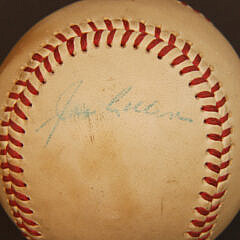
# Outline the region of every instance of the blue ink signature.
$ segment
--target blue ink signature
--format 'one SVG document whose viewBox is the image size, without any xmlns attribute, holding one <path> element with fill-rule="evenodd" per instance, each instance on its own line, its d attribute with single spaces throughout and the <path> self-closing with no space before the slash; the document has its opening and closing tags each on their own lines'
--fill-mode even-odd
<svg viewBox="0 0 240 240">
<path fill-rule="evenodd" d="M 150 104 L 146 105 L 143 101 L 140 101 L 135 104 L 134 105 L 131 101 L 121 109 L 117 108 L 114 108 L 114 105 L 120 102 L 120 100 L 124 98 L 132 89 L 132 87 L 127 87 L 129 88 L 124 89 L 112 99 L 108 105 L 107 104 L 106 110 L 116 114 L 116 116 L 120 117 L 120 112 L 126 112 L 133 111 L 136 113 L 141 113 L 151 115 L 155 115 L 155 116 L 160 118 L 164 117 L 168 117 L 170 121 L 171 120 L 175 118 L 179 120 L 190 122 L 194 122 L 191 118 L 183 117 L 180 112 L 168 112 L 162 113 L 158 110 L 153 111 L 154 107 L 156 108 L 157 104 L 159 104 L 159 102 L 158 101 L 154 101 Z"/>
<path fill-rule="evenodd" d="M 84 81 L 77 81 L 72 84 L 65 90 L 61 93 L 57 99 L 55 110 L 55 115 L 42 123 L 40 127 L 35 130 L 38 132 L 47 125 L 51 122 L 54 121 L 53 127 L 51 129 L 49 135 L 45 144 L 45 148 L 48 145 L 52 138 L 61 121 L 65 121 L 72 118 L 83 119 L 89 118 L 91 115 L 95 115 L 97 113 L 96 110 L 90 110 L 85 103 L 81 104 L 82 105 L 71 106 L 74 97 L 77 93 Z M 187 117 L 183 117 L 180 112 L 166 112 L 162 113 L 158 110 L 157 105 L 159 105 L 159 101 L 154 101 L 148 105 L 142 101 L 137 102 L 136 104 L 129 102 L 121 107 L 122 102 L 121 100 L 127 96 L 131 92 L 132 88 L 131 86 L 124 89 L 111 99 L 111 101 L 105 106 L 105 110 L 114 114 L 118 117 L 120 117 L 122 113 L 130 112 L 130 111 L 143 114 L 154 116 L 159 118 L 168 117 L 169 120 L 175 119 L 191 123 L 193 119 Z M 65 97 L 67 100 L 62 99 Z"/>
<path fill-rule="evenodd" d="M 61 121 L 65 121 L 68 118 L 72 118 L 74 115 L 78 117 L 82 116 L 87 118 L 91 115 L 96 113 L 96 111 L 91 111 L 87 109 L 85 104 L 84 103 L 81 109 L 79 106 L 75 106 L 73 110 L 69 112 L 68 113 L 69 107 L 73 99 L 83 82 L 84 81 L 79 81 L 72 84 L 64 91 L 59 96 L 56 103 L 55 114 L 55 116 L 50 118 L 44 122 L 43 123 L 36 131 L 37 132 L 47 125 L 47 124 L 53 120 L 55 121 L 55 122 L 51 130 L 46 142 L 45 147 L 49 144 L 50 141 Z M 61 110 L 61 105 L 62 99 L 65 95 L 71 93 L 70 97 L 69 97 Z"/>
</svg>

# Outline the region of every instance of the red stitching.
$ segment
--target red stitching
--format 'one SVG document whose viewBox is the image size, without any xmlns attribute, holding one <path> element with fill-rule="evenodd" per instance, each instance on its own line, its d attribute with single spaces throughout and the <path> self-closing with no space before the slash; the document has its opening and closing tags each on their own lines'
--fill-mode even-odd
<svg viewBox="0 0 240 240">
<path fill-rule="evenodd" d="M 147 37 L 147 33 L 140 33 L 136 39 L 135 40 L 134 44 L 134 48 L 138 48 L 138 47 L 145 37 L 146 35 Z"/>
<path fill-rule="evenodd" d="M 15 190 L 15 189 L 12 185 L 11 188 L 6 188 L 6 193 L 10 195 L 12 195 L 12 194 L 18 199 L 22 201 L 29 201 L 30 199 L 30 198 L 26 196 L 26 195 L 19 192 Z"/>
<path fill-rule="evenodd" d="M 92 22 L 88 22 L 89 26 L 91 27 L 93 31 L 98 31 L 98 30 L 94 22 L 90 21 Z"/>
<path fill-rule="evenodd" d="M 6 163 L 1 163 L 0 167 L 4 170 L 5 169 L 10 169 L 12 172 L 17 173 L 23 173 L 24 171 L 23 169 L 17 166 L 13 165 L 8 162 L 4 162 Z M 6 155 L 6 154 L 7 153 L 3 154 Z"/>
<path fill-rule="evenodd" d="M 157 39 L 152 40 L 148 45 L 146 48 L 146 49 L 148 52 L 160 43 L 164 41 L 163 40 L 159 38 L 155 38 Z"/>
<path fill-rule="evenodd" d="M 36 226 L 37 224 L 37 223 L 29 219 L 28 219 L 21 215 L 19 211 L 14 211 L 14 217 L 19 218 L 20 218 L 26 223 L 31 226 Z"/>
<path fill-rule="evenodd" d="M 12 207 L 16 207 L 22 212 L 26 214 L 33 214 L 33 211 L 31 209 L 24 207 L 20 205 L 14 200 L 9 200 L 9 205 Z"/>
<path fill-rule="evenodd" d="M 144 23 L 140 22 L 139 25 L 139 32 L 144 33 L 146 33 L 146 27 Z"/>
<path fill-rule="evenodd" d="M 48 57 L 47 57 L 43 59 L 45 69 L 50 73 L 53 73 L 52 67 L 49 61 Z"/>
<path fill-rule="evenodd" d="M 56 38 L 63 42 L 66 42 L 67 40 L 67 39 L 63 34 L 59 33 L 55 35 Z"/>
<path fill-rule="evenodd" d="M 19 187 L 26 187 L 26 184 L 22 181 L 13 177 L 13 176 L 9 174 L 8 176 L 3 176 L 3 179 L 1 179 L 5 182 L 11 182 L 15 185 Z"/>
<path fill-rule="evenodd" d="M 104 30 L 97 30 L 95 33 L 93 43 L 96 47 L 99 47 L 99 42 L 100 42 L 103 31 Z"/>
<path fill-rule="evenodd" d="M 111 21 L 107 19 L 105 20 L 104 21 L 104 22 L 107 28 L 107 30 L 111 31 L 114 30 L 113 26 L 112 21 Z"/>
<path fill-rule="evenodd" d="M 107 38 L 107 45 L 111 47 L 112 46 L 112 42 L 114 38 L 116 31 L 116 29 L 114 29 L 110 31 Z"/>
<path fill-rule="evenodd" d="M 197 232 L 193 231 L 186 232 L 191 236 L 199 240 L 204 240 L 208 238 L 211 230 L 217 217 L 217 212 L 212 216 L 207 216 L 211 213 L 215 212 L 219 207 L 220 203 L 211 206 L 210 210 L 200 207 L 194 208 L 198 213 L 206 217 L 204 220 L 193 219 L 191 222 L 194 226 L 203 228 Z M 222 169 L 227 168 L 230 164 L 230 159 L 218 165 L 210 162 L 205 163 L 206 167 L 219 175 L 215 178 L 206 176 L 203 179 L 206 183 L 217 188 L 219 184 L 227 180 L 230 174 L 220 175 Z M 32 106 L 32 104 L 23 91 L 19 94 L 12 91 L 8 97 L 16 101 L 13 106 L 6 106 L 5 111 L 10 112 L 14 111 L 19 118 L 27 121 L 27 116 L 20 108 L 17 102 L 19 100 L 26 106 Z M 29 197 L 15 190 L 13 185 L 20 187 L 26 187 L 26 184 L 9 173 L 3 177 L 2 181 L 11 183 L 11 187 L 6 188 L 7 194 L 13 195 L 18 199 L 22 201 L 29 201 Z M 22 223 L 18 223 L 19 227 L 25 229 L 31 236 L 42 236 L 39 232 L 28 228 L 24 223 L 31 226 L 38 225 L 35 222 L 22 216 L 18 211 L 13 210 L 16 218 L 22 219 Z M 54 36 L 63 43 L 65 43 L 69 54 L 74 57 L 75 46 L 74 45 L 75 37 L 68 38 L 61 33 L 59 33 Z M 173 67 L 180 64 L 189 59 L 188 55 L 191 48 L 190 43 L 185 43 L 181 51 L 183 54 L 174 58 L 171 63 Z M 78 25 L 72 25 L 71 28 L 76 35 L 80 38 L 81 51 L 87 51 L 87 32 L 83 33 Z M 175 48 L 176 36 L 171 34 L 166 45 L 158 52 L 158 58 L 162 58 Z M 131 36 L 134 31 L 130 27 L 129 21 L 123 19 L 122 22 L 125 32 L 122 36 L 121 42 L 121 46 L 125 47 Z M 32 55 L 33 60 L 42 64 L 48 73 L 53 73 L 53 69 L 48 57 L 44 57 L 38 53 Z M 192 62 L 192 65 L 182 68 L 179 73 L 182 75 L 195 71 L 199 71 L 199 65 L 202 59 L 199 54 L 195 58 Z M 210 117 L 203 120 L 205 124 L 221 126 L 230 118 L 228 113 L 217 118 Z M 111 47 L 116 31 L 111 20 L 105 18 L 104 22 L 108 31 L 107 41 L 107 45 Z M 216 101 L 216 105 L 205 105 L 201 107 L 202 111 L 219 113 L 219 108 L 224 106 L 227 100 L 223 96 L 221 100 Z M 139 22 L 139 32 L 134 41 L 133 47 L 137 49 L 147 34 L 146 31 L 146 24 Z M 196 99 L 207 98 L 215 98 L 215 94 L 220 88 L 220 84 L 216 83 L 209 91 L 203 91 L 196 94 Z M 222 130 L 222 134 L 208 133 L 207 136 L 211 141 L 221 141 L 231 134 L 231 126 Z M 160 38 L 161 32 L 161 28 L 155 27 L 154 39 L 146 46 L 146 51 L 150 51 L 164 40 Z M 87 23 L 95 34 L 94 35 L 93 44 L 98 47 L 102 37 L 103 29 L 98 29 L 93 21 Z M 201 198 L 212 203 L 213 199 L 220 199 L 225 195 L 226 190 L 218 192 L 217 190 L 213 195 L 206 192 L 199 193 Z M 223 155 L 229 153 L 232 145 L 224 146 L 221 151 L 214 149 L 207 149 L 207 153 L 216 158 L 221 159 Z M 209 67 L 202 76 L 194 79 L 189 84 L 190 87 L 204 83 L 208 83 L 208 79 L 212 72 Z M 38 90 L 31 84 L 29 80 L 23 81 L 18 79 L 15 84 L 20 86 L 24 86 L 26 90 L 33 95 L 39 95 Z M 43 47 L 52 52 L 55 60 L 59 64 L 63 64 L 59 49 L 59 45 L 55 46 L 48 44 Z M 25 130 L 10 118 L 8 122 L 4 121 L 0 122 L 2 127 L 9 127 L 19 133 L 24 134 Z M 0 154 L 5 155 L 9 154 L 13 159 L 22 159 L 22 156 L 7 143 L 6 149 L 1 149 Z M 31 74 L 34 73 L 36 77 L 41 83 L 45 83 L 45 79 L 38 65 L 35 69 L 28 66 L 23 70 Z M 0 141 L 8 142 L 17 147 L 23 147 L 23 143 L 9 135 L 0 135 Z M 5 170 L 6 168 L 15 173 L 22 173 L 23 169 L 17 166 L 13 165 L 7 161 L 1 163 L 0 167 Z M 33 214 L 33 211 L 20 205 L 14 200 L 9 200 L 9 205 L 16 208 L 20 211 L 26 214 Z M 206 227 L 206 223 L 212 223 Z M 202 236 L 203 233 L 207 233 Z"/>
<path fill-rule="evenodd" d="M 157 27 L 155 27 L 155 36 L 156 38 L 160 38 L 161 30 L 161 28 Z"/>
<path fill-rule="evenodd" d="M 76 34 L 77 36 L 81 37 L 82 35 L 82 33 L 79 26 L 77 25 L 72 25 L 71 27 Z"/>
<path fill-rule="evenodd" d="M 73 37 L 68 40 L 67 41 L 67 47 L 68 51 L 71 56 L 74 56 L 74 38 Z"/>
<path fill-rule="evenodd" d="M 33 55 L 32 58 L 34 60 L 38 61 L 39 62 L 43 62 L 44 58 L 38 53 L 37 53 Z"/>
<path fill-rule="evenodd" d="M 29 228 L 23 223 L 17 223 L 18 227 L 21 228 L 25 229 L 27 232 L 33 236 L 40 236 L 42 235 L 38 232 Z"/>
<path fill-rule="evenodd" d="M 127 30 L 124 34 L 121 41 L 121 46 L 124 47 L 126 46 L 126 44 L 128 41 L 131 35 L 134 31 L 132 30 Z"/>
<path fill-rule="evenodd" d="M 85 34 L 82 34 L 81 41 L 80 39 L 81 47 L 82 51 L 87 51 L 87 33 L 83 33 Z"/>
<path fill-rule="evenodd" d="M 54 49 L 54 57 L 57 63 L 61 64 L 59 65 L 63 64 L 63 62 L 60 55 L 59 51 L 58 46 Z"/>
</svg>

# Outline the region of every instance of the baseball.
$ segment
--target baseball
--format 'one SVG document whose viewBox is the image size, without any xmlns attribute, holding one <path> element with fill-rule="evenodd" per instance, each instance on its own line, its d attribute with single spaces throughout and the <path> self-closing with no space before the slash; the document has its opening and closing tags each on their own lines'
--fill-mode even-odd
<svg viewBox="0 0 240 240">
<path fill-rule="evenodd" d="M 83 0 L 70 5 L 55 12 L 38 23 L 22 37 L 2 64 L 0 70 L 0 203 L 27 240 L 214 240 L 230 223 L 240 209 L 240 147 L 238 143 L 240 139 L 240 75 L 239 58 L 229 43 L 209 20 L 181 2 L 174 0 Z"/>
</svg>

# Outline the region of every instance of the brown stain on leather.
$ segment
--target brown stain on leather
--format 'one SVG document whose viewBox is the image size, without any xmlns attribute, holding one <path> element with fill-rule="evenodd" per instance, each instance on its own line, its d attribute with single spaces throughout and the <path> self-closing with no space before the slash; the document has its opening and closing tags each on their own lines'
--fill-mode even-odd
<svg viewBox="0 0 240 240">
<path fill-rule="evenodd" d="M 121 145 L 114 136 L 113 132 L 104 132 L 95 136 L 94 144 L 87 144 L 83 147 L 84 151 L 79 159 L 79 164 L 81 176 L 89 181 L 88 182 L 91 187 L 92 194 L 97 194 L 99 197 L 97 205 L 97 209 L 103 217 L 102 221 L 105 221 L 106 225 L 123 221 L 128 222 L 132 219 L 134 219 L 138 213 L 140 207 L 135 195 L 129 179 L 130 171 L 124 164 L 121 153 L 123 149 Z"/>
</svg>

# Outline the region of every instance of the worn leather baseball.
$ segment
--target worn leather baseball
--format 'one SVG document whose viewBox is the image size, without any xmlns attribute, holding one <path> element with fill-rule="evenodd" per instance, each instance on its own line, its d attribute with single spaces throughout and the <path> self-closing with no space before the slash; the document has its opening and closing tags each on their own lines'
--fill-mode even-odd
<svg viewBox="0 0 240 240">
<path fill-rule="evenodd" d="M 240 177 L 240 147 L 238 143 L 240 138 L 240 74 L 239 59 L 230 45 L 206 18 L 180 2 L 173 0 L 111 0 L 85 0 L 61 9 L 35 25 L 17 44 L 3 63 L 0 70 L 0 161 L 1 177 L 0 202 L 8 214 L 27 238 L 33 240 L 97 240 L 182 240 L 186 239 L 213 240 L 223 231 L 240 209 L 240 195 L 239 191 Z"/>
</svg>

